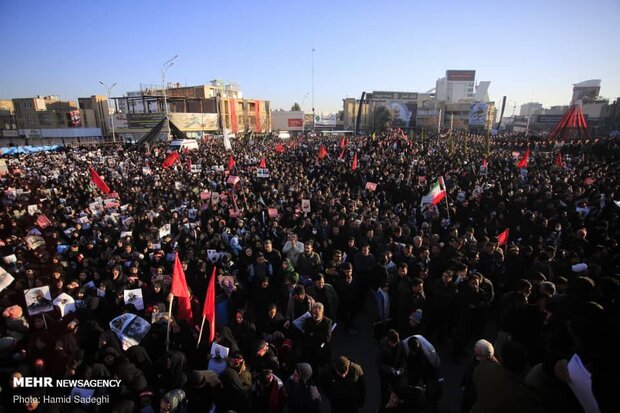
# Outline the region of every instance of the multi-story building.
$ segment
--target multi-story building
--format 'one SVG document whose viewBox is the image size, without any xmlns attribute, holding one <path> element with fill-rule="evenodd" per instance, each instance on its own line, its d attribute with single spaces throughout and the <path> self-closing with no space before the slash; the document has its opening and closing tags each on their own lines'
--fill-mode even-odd
<svg viewBox="0 0 620 413">
<path fill-rule="evenodd" d="M 138 140 L 163 119 L 166 112 L 173 123 L 189 137 L 198 138 L 208 133 L 218 133 L 224 129 L 233 134 L 252 132 L 263 133 L 271 130 L 271 109 L 269 100 L 251 99 L 243 98 L 243 94 L 238 84 L 232 83 L 225 85 L 223 81 L 214 80 L 209 84 L 193 86 L 182 86 L 178 84 L 172 84 L 164 90 L 142 85 L 140 91 L 127 93 L 126 96 L 111 98 L 115 101 L 114 106 L 118 111 L 112 116 L 117 135 L 128 140 Z M 163 108 L 166 101 L 167 108 Z"/>
<path fill-rule="evenodd" d="M 61 101 L 58 96 L 38 96 L 33 98 L 20 98 L 12 100 L 15 112 L 15 118 L 18 130 L 19 144 L 23 143 L 31 145 L 65 143 L 75 140 L 79 143 L 97 140 L 102 136 L 100 127 L 85 127 L 82 121 L 82 116 L 75 101 Z"/>
<path fill-rule="evenodd" d="M 436 83 L 435 96 L 438 101 L 454 102 L 469 101 L 474 100 L 476 96 L 475 89 L 475 70 L 447 70 L 444 78 L 438 79 Z"/>
<path fill-rule="evenodd" d="M 361 116 L 359 120 L 359 130 L 370 130 L 372 121 L 371 117 L 369 114 L 369 101 L 365 99 L 363 102 L 355 98 L 345 98 L 343 101 L 343 127 L 347 130 L 355 130 L 355 127 L 361 103 Z"/>
<path fill-rule="evenodd" d="M 543 105 L 541 103 L 535 102 L 530 102 L 528 103 L 522 104 L 520 107 L 520 111 L 519 116 L 524 116 L 526 117 L 534 115 L 541 113 L 543 109 Z"/>
<path fill-rule="evenodd" d="M 0 141 L 3 143 L 0 146 L 6 146 L 3 144 L 12 143 L 12 139 L 18 137 L 17 129 L 17 125 L 14 113 L 14 106 L 12 100 L 0 100 Z"/>
<path fill-rule="evenodd" d="M 81 116 L 81 120 L 84 127 L 95 127 L 100 128 L 104 136 L 110 136 L 112 132 L 111 129 L 111 120 L 109 103 L 107 97 L 94 95 L 87 98 L 78 98 L 78 103 Z"/>
</svg>

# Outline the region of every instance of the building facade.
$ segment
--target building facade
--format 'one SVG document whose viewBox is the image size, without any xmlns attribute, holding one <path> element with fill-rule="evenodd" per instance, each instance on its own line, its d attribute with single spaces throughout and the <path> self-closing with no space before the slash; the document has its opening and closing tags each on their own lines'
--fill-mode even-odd
<svg viewBox="0 0 620 413">
<path fill-rule="evenodd" d="M 526 116 L 524 117 L 535 115 L 541 113 L 543 109 L 543 105 L 541 103 L 535 102 L 531 102 L 521 105 L 520 109 L 519 116 Z"/>
<path fill-rule="evenodd" d="M 206 134 L 226 132 L 234 134 L 271 132 L 271 109 L 269 100 L 243 98 L 243 94 L 238 84 L 232 83 L 226 85 L 221 81 L 214 80 L 208 84 L 193 86 L 184 86 L 173 84 L 165 90 L 141 85 L 140 91 L 126 93 L 126 96 L 113 98 L 116 111 L 113 116 L 114 127 L 118 136 L 122 139 L 131 141 L 140 139 L 163 119 L 166 109 L 171 121 L 190 138 L 200 138 Z M 167 108 L 163 107 L 166 101 Z"/>
<path fill-rule="evenodd" d="M 435 97 L 438 101 L 453 102 L 460 102 L 466 100 L 475 100 L 475 70 L 446 70 L 446 76 L 437 80 L 435 91 Z"/>
<path fill-rule="evenodd" d="M 39 145 L 56 144 L 76 142 L 83 143 L 99 141 L 102 137 L 101 129 L 95 126 L 94 121 L 92 127 L 86 127 L 82 120 L 82 115 L 75 101 L 61 101 L 58 96 L 38 96 L 31 98 L 20 98 L 12 100 L 17 131 L 17 136 L 12 143 L 19 145 Z"/>
</svg>

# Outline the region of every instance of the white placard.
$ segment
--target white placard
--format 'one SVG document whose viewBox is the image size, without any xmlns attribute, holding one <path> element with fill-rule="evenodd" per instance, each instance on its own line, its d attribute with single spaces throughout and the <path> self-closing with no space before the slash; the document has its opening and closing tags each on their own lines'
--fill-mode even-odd
<svg viewBox="0 0 620 413">
<path fill-rule="evenodd" d="M 66 316 L 65 315 L 76 311 L 75 302 L 73 297 L 66 293 L 62 293 L 57 297 L 53 301 L 53 305 L 59 308 L 61 316 L 62 317 Z"/>
<path fill-rule="evenodd" d="M 0 268 L 0 291 L 4 290 L 6 288 L 14 281 L 14 277 L 9 273 L 6 271 L 1 267 Z"/>
<path fill-rule="evenodd" d="M 49 286 L 44 286 L 26 290 L 24 293 L 28 312 L 31 316 L 42 313 L 52 311 L 53 309 L 53 304 L 52 300 Z"/>
<path fill-rule="evenodd" d="M 124 300 L 125 304 L 133 304 L 137 310 L 144 310 L 144 303 L 142 289 L 138 288 L 139 289 L 124 290 Z"/>
<path fill-rule="evenodd" d="M 303 314 L 298 318 L 293 321 L 293 323 L 300 331 L 304 332 L 303 327 L 303 325 L 306 319 L 311 318 L 311 314 L 308 312 L 306 312 Z"/>
<path fill-rule="evenodd" d="M 160 228 L 159 231 L 159 235 L 160 239 L 162 239 L 167 236 L 170 235 L 171 231 L 171 226 L 170 224 L 166 224 Z"/>
<path fill-rule="evenodd" d="M 256 176 L 259 178 L 269 178 L 270 176 L 270 172 L 268 168 L 257 168 Z"/>
</svg>

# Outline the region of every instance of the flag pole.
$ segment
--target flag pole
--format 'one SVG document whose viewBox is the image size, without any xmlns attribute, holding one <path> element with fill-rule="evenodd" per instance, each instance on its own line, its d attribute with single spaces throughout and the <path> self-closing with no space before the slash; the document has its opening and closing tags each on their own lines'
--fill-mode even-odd
<svg viewBox="0 0 620 413">
<path fill-rule="evenodd" d="M 449 210 L 448 197 L 447 186 L 445 185 L 445 181 L 442 175 L 441 180 L 443 182 L 445 194 L 445 198 L 447 213 L 447 217 L 449 221 L 450 219 L 450 214 Z"/>
<path fill-rule="evenodd" d="M 45 316 L 45 313 L 42 313 L 42 317 L 44 324 L 46 330 L 48 330 L 48 327 Z"/>
<path fill-rule="evenodd" d="M 203 316 L 202 320 L 199 334 L 196 346 L 196 349 L 198 349 L 200 344 L 203 332 L 204 324 L 205 324 L 206 316 L 203 315 Z"/>
<path fill-rule="evenodd" d="M 173 294 L 171 297 L 168 314 L 167 332 L 166 337 L 166 351 L 169 351 L 170 337 L 170 326 L 172 319 L 172 307 L 174 298 Z"/>
</svg>

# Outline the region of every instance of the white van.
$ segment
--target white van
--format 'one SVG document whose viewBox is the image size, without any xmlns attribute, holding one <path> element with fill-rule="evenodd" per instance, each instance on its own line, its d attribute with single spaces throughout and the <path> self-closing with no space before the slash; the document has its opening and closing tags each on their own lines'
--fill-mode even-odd
<svg viewBox="0 0 620 413">
<path fill-rule="evenodd" d="M 169 146 L 172 150 L 181 151 L 185 150 L 187 148 L 190 150 L 197 150 L 199 146 L 197 141 L 193 139 L 185 139 L 183 140 L 175 140 L 170 143 Z"/>
</svg>

